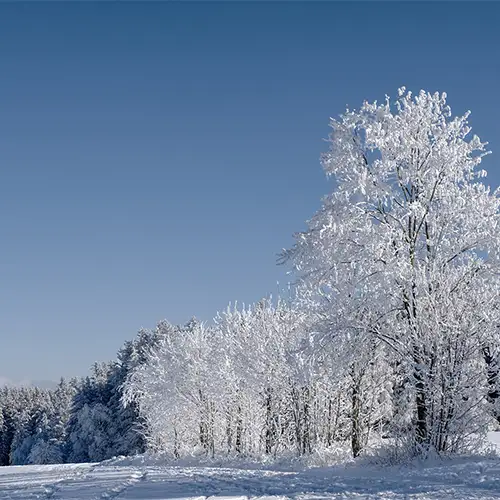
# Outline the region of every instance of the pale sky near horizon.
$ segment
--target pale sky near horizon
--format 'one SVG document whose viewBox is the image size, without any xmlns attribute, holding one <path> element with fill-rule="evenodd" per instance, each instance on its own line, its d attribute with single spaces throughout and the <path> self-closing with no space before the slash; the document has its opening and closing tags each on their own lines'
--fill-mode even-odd
<svg viewBox="0 0 500 500">
<path fill-rule="evenodd" d="M 0 228 L 1 232 L 0 287 L 0 378 L 43 380 L 85 374 L 93 361 L 113 359 L 118 348 L 141 327 L 152 327 L 163 318 L 179 324 L 194 316 L 207 321 L 230 301 L 251 302 L 277 290 L 276 282 L 287 283 L 286 269 L 276 266 L 276 253 L 292 244 L 292 236 L 320 206 L 320 197 L 330 189 L 319 164 L 319 155 L 327 149 L 328 119 L 367 100 L 396 96 L 398 87 L 446 92 L 455 115 L 471 109 L 470 124 L 494 152 L 485 162 L 491 185 L 499 185 L 500 134 L 498 92 L 500 85 L 500 3 L 369 2 L 139 3 L 35 3 L 0 3 L 0 173 Z"/>
</svg>

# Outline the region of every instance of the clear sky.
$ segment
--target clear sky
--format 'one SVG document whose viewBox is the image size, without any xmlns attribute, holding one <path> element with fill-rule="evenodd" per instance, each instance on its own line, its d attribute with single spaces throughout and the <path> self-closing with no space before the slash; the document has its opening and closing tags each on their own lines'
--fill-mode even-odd
<svg viewBox="0 0 500 500">
<path fill-rule="evenodd" d="M 488 140 L 495 154 L 485 161 L 493 185 L 500 183 L 500 102 L 500 3 L 357 3 L 265 3 L 118 3 L 33 3 L 0 3 L 0 376 L 16 379 L 46 379 L 85 374 L 92 361 L 112 359 L 124 340 L 132 338 L 140 327 L 153 327 L 160 318 L 183 323 L 193 316 L 207 321 L 230 301 L 254 302 L 288 280 L 283 268 L 276 266 L 276 253 L 292 244 L 292 232 L 302 229 L 329 188 L 317 159 L 326 146 L 329 117 L 368 101 L 396 95 L 398 87 L 446 91 L 455 114 L 472 109 L 470 124 L 483 140 Z"/>
</svg>

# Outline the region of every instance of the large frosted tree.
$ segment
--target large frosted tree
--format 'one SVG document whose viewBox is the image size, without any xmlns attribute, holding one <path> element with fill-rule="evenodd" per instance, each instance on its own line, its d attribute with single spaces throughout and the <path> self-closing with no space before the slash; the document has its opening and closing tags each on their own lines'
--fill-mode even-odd
<svg viewBox="0 0 500 500">
<path fill-rule="evenodd" d="M 284 254 L 284 259 L 291 259 L 297 272 L 300 294 L 305 305 L 313 309 L 320 319 L 315 330 L 321 340 L 334 340 L 347 368 L 368 348 L 379 343 L 387 345 L 388 360 L 400 374 L 397 402 L 392 417 L 393 427 L 413 450 L 459 451 L 469 444 L 467 437 L 483 430 L 488 379 L 482 354 L 485 348 L 495 342 L 498 320 L 499 196 L 482 182 L 487 173 L 478 167 L 487 151 L 477 136 L 469 136 L 468 115 L 453 118 L 444 94 L 420 92 L 416 97 L 402 88 L 396 102 L 364 103 L 358 111 L 348 111 L 338 119 L 332 119 L 331 149 L 322 159 L 323 170 L 334 180 L 333 191 L 323 199 L 322 207 L 308 223 L 307 230 L 296 235 L 296 245 Z"/>
</svg>

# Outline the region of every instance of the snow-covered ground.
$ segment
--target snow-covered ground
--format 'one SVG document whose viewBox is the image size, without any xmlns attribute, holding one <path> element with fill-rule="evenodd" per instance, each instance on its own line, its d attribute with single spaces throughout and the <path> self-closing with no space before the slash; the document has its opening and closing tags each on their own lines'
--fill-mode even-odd
<svg viewBox="0 0 500 500">
<path fill-rule="evenodd" d="M 326 468 L 315 468 L 293 471 L 263 470 L 221 467 L 178 467 L 148 463 L 140 460 L 109 461 L 101 464 L 91 464 L 0 467 L 0 500 L 62 499 L 69 500 L 97 500 L 101 499 L 156 500 L 186 499 L 197 500 L 213 499 L 232 500 L 283 500 L 287 499 L 308 500 L 317 500 L 329 498 L 371 498 L 398 499 L 407 498 L 430 499 L 500 499 L 500 458 L 469 458 L 458 460 L 437 462 L 432 465 L 417 467 L 378 467 L 355 464 Z"/>
<path fill-rule="evenodd" d="M 300 472 L 286 472 L 263 470 L 247 470 L 223 468 L 185 468 L 150 466 L 139 467 L 89 464 L 49 466 L 25 466 L 0 468 L 0 499 L 30 500 L 35 499 L 95 500 L 99 499 L 148 500 L 187 499 L 200 500 L 209 498 L 240 500 L 252 498 L 263 500 L 282 500 L 288 498 L 310 500 L 333 498 L 357 498 L 480 499 L 500 499 L 500 460 L 468 461 L 463 462 L 417 469 L 381 469 L 356 467 L 325 469 L 312 469 Z"/>
</svg>

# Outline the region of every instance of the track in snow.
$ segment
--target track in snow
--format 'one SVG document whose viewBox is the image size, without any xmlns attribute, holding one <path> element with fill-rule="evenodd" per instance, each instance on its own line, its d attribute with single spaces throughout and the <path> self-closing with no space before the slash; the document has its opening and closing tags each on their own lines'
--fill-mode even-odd
<svg viewBox="0 0 500 500">
<path fill-rule="evenodd" d="M 315 469 L 300 472 L 286 472 L 221 468 L 111 465 L 81 464 L 77 465 L 0 467 L 0 500 L 170 500 L 182 498 L 192 500 L 316 500 L 332 498 L 399 499 L 405 498 L 426 499 L 500 499 L 500 459 L 475 461 L 471 459 L 420 469 L 379 469 L 356 466 L 343 468 Z"/>
</svg>

